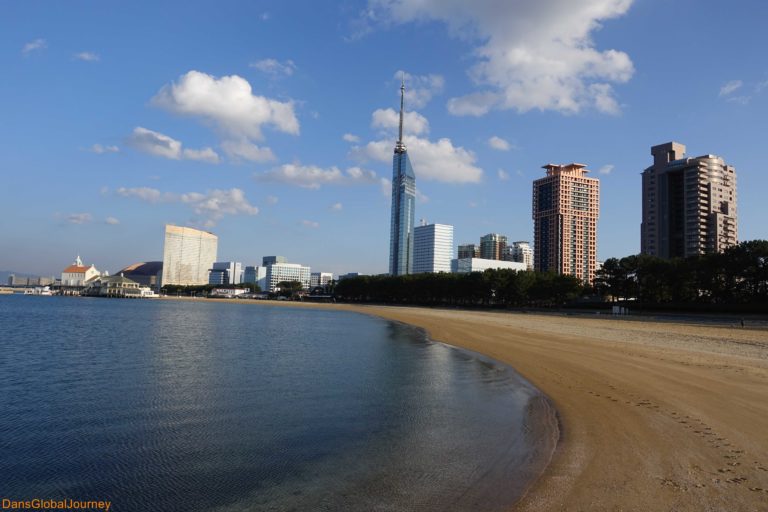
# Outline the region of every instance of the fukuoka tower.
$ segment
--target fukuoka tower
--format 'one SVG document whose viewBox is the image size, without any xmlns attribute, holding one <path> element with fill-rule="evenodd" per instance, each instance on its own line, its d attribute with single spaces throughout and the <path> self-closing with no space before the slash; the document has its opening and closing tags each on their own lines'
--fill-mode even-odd
<svg viewBox="0 0 768 512">
<path fill-rule="evenodd" d="M 394 150 L 393 162 L 391 220 L 389 274 L 394 276 L 411 274 L 413 266 L 413 233 L 415 221 L 415 200 L 416 196 L 415 175 L 408 156 L 407 149 L 403 141 L 404 95 L 405 94 L 404 78 L 401 87 L 401 98 L 399 120 L 399 135 Z"/>
</svg>

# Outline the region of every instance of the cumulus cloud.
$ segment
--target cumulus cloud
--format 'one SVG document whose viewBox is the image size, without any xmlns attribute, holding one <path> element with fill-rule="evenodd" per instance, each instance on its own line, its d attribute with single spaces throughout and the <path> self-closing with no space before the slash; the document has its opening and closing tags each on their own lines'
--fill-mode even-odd
<svg viewBox="0 0 768 512">
<path fill-rule="evenodd" d="M 743 82 L 740 80 L 732 80 L 723 85 L 720 90 L 719 95 L 721 97 L 729 96 L 730 95 L 739 89 L 743 86 Z"/>
<path fill-rule="evenodd" d="M 222 142 L 221 146 L 224 151 L 234 161 L 245 160 L 256 162 L 267 162 L 277 160 L 271 149 L 267 147 L 261 147 L 245 139 L 236 141 L 232 140 Z"/>
<path fill-rule="evenodd" d="M 285 164 L 266 172 L 254 175 L 258 181 L 282 183 L 312 189 L 318 189 L 323 185 L 347 185 L 376 183 L 378 179 L 377 175 L 372 171 L 356 167 L 347 168 L 345 172 L 335 166 L 324 168 L 312 165 L 290 164 Z"/>
<path fill-rule="evenodd" d="M 270 58 L 264 59 L 249 64 L 249 66 L 274 77 L 285 76 L 290 76 L 295 72 L 297 68 L 295 64 L 292 60 L 288 60 L 281 62 L 275 59 Z"/>
<path fill-rule="evenodd" d="M 498 169 L 497 174 L 499 180 L 503 181 L 507 181 L 511 178 L 508 172 L 502 169 Z"/>
<path fill-rule="evenodd" d="M 90 52 L 84 51 L 86 52 L 80 52 L 73 55 L 74 59 L 86 62 L 96 62 L 100 60 L 100 56 L 96 53 Z"/>
<path fill-rule="evenodd" d="M 597 172 L 600 174 L 607 175 L 611 174 L 615 167 L 615 166 L 611 164 L 607 164 L 599 168 Z"/>
<path fill-rule="evenodd" d="M 47 48 L 47 43 L 45 39 L 39 38 L 27 43 L 23 46 L 21 51 L 22 55 L 26 56 L 35 51 L 40 50 Z"/>
<path fill-rule="evenodd" d="M 120 151 L 119 147 L 115 145 L 103 146 L 99 144 L 93 144 L 88 151 L 98 154 L 115 153 Z"/>
<path fill-rule="evenodd" d="M 509 142 L 497 136 L 491 136 L 488 141 L 488 145 L 493 149 L 500 151 L 510 151 L 511 147 Z"/>
<path fill-rule="evenodd" d="M 205 193 L 192 192 L 180 194 L 170 193 L 147 187 L 131 188 L 121 187 L 116 190 L 117 194 L 123 197 L 134 198 L 153 204 L 160 203 L 180 203 L 189 206 L 195 214 L 202 217 L 202 224 L 206 227 L 212 227 L 226 215 L 255 215 L 259 213 L 259 209 L 248 201 L 242 189 L 234 188 L 226 190 L 217 189 L 209 190 Z"/>
<path fill-rule="evenodd" d="M 94 219 L 90 213 L 72 213 L 67 216 L 66 220 L 72 224 L 83 224 L 91 222 Z"/>
<path fill-rule="evenodd" d="M 481 90 L 448 101 L 449 111 L 456 115 L 482 115 L 493 109 L 513 109 L 523 113 L 533 109 L 555 111 L 572 114 L 589 107 L 608 114 L 616 114 L 621 110 L 615 98 L 612 84 L 628 82 L 634 72 L 633 62 L 626 53 L 612 49 L 603 50 L 597 49 L 592 34 L 606 21 L 626 14 L 634 0 L 476 0 L 472 2 L 436 0 L 370 0 L 366 15 L 369 19 L 400 23 L 435 21 L 445 23 L 452 34 L 475 43 L 474 55 L 477 60 L 468 71 L 471 79 Z"/>
<path fill-rule="evenodd" d="M 190 206 L 195 213 L 205 218 L 204 226 L 212 227 L 226 215 L 236 215 L 240 214 L 249 215 L 258 215 L 259 209 L 248 202 L 243 191 L 237 188 L 233 188 L 228 190 L 209 190 L 206 194 L 194 193 L 181 194 L 180 198 L 181 202 Z"/>
<path fill-rule="evenodd" d="M 224 76 L 219 78 L 198 71 L 192 70 L 180 77 L 178 81 L 164 86 L 151 100 L 152 104 L 176 114 L 197 117 L 214 124 L 229 135 L 258 140 L 263 140 L 262 126 L 270 126 L 279 131 L 295 135 L 299 134 L 299 122 L 294 113 L 294 106 L 292 102 L 282 102 L 254 94 L 250 82 L 237 75 Z"/>
<path fill-rule="evenodd" d="M 400 70 L 395 73 L 394 78 L 400 80 L 404 78 L 405 82 L 405 101 L 407 109 L 417 109 L 422 108 L 428 104 L 434 96 L 443 92 L 445 82 L 444 77 L 438 74 L 414 75 Z"/>
<path fill-rule="evenodd" d="M 182 148 L 182 143 L 164 134 L 141 127 L 136 127 L 133 132 L 126 141 L 129 145 L 138 150 L 152 155 L 170 159 L 179 160 L 183 159 L 201 161 L 215 164 L 219 163 L 219 156 L 212 148 L 208 147 L 201 149 L 192 149 Z"/>
<path fill-rule="evenodd" d="M 338 202 L 330 206 L 330 209 L 333 211 L 340 211 L 344 208 L 343 207 L 342 203 Z"/>
<path fill-rule="evenodd" d="M 319 223 L 314 221 L 308 220 L 307 221 L 306 219 L 301 221 L 301 225 L 314 229 L 319 228 Z"/>
<path fill-rule="evenodd" d="M 378 109 L 373 112 L 372 116 L 371 127 L 390 132 L 399 130 L 399 112 L 391 108 L 386 109 Z M 429 132 L 429 124 L 427 119 L 422 115 L 414 111 L 408 111 L 404 113 L 404 134 L 413 134 L 417 135 Z"/>
<path fill-rule="evenodd" d="M 343 140 L 347 142 L 353 143 L 357 143 L 360 141 L 360 137 L 356 135 L 349 133 L 345 133 L 342 137 Z"/>
<path fill-rule="evenodd" d="M 268 196 L 266 199 L 267 204 L 270 205 L 274 205 L 278 203 L 279 202 L 279 198 L 275 196 Z"/>
<path fill-rule="evenodd" d="M 476 164 L 476 155 L 471 151 L 459 146 L 454 146 L 451 140 L 447 138 L 442 138 L 434 141 L 414 136 L 403 136 L 417 179 L 456 183 L 472 183 L 479 182 L 482 178 L 483 171 Z M 363 162 L 373 160 L 383 162 L 392 162 L 393 144 L 391 138 L 376 141 L 372 141 L 363 146 L 354 146 L 350 153 L 351 157 Z"/>
<path fill-rule="evenodd" d="M 105 219 L 105 223 L 109 225 L 117 225 L 121 222 L 116 218 L 111 216 Z"/>
</svg>

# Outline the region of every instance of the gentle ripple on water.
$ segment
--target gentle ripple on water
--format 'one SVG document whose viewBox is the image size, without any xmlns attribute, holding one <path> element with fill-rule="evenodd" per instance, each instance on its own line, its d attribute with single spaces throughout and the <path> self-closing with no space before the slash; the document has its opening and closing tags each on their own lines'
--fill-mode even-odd
<svg viewBox="0 0 768 512">
<path fill-rule="evenodd" d="M 270 510 L 502 510 L 515 500 L 529 479 L 529 463 L 537 457 L 527 426 L 527 409 L 539 395 L 509 368 L 429 340 L 413 328 L 357 314 L 210 302 L 134 301 L 56 297 L 0 297 L 0 497 L 15 499 L 47 498 L 110 499 L 115 511 Z"/>
</svg>

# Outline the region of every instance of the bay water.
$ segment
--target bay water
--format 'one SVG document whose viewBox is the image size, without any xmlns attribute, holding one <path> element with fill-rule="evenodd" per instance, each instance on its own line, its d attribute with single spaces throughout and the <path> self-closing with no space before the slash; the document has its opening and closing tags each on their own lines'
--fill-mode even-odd
<svg viewBox="0 0 768 512">
<path fill-rule="evenodd" d="M 257 511 L 370 510 L 393 511 L 504 510 L 517 500 L 547 457 L 535 440 L 549 434 L 531 417 L 531 407 L 542 396 L 507 366 L 431 340 L 417 329 L 358 313 L 212 301 L 136 300 L 60 297 L 0 296 L 0 498 L 27 500 L 35 498 L 110 500 L 115 511 Z"/>
</svg>

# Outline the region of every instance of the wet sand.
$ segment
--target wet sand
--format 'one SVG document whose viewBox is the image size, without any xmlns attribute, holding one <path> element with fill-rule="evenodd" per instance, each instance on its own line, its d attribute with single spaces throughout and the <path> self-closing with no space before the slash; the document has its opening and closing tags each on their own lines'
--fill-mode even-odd
<svg viewBox="0 0 768 512">
<path fill-rule="evenodd" d="M 560 417 L 560 438 L 549 466 L 513 510 L 520 511 L 636 511 L 768 511 L 768 330 L 764 329 L 581 318 L 525 314 L 376 306 L 306 305 L 312 307 L 353 310 L 426 328 L 431 338 L 480 353 L 510 365 L 551 399 Z"/>
</svg>

